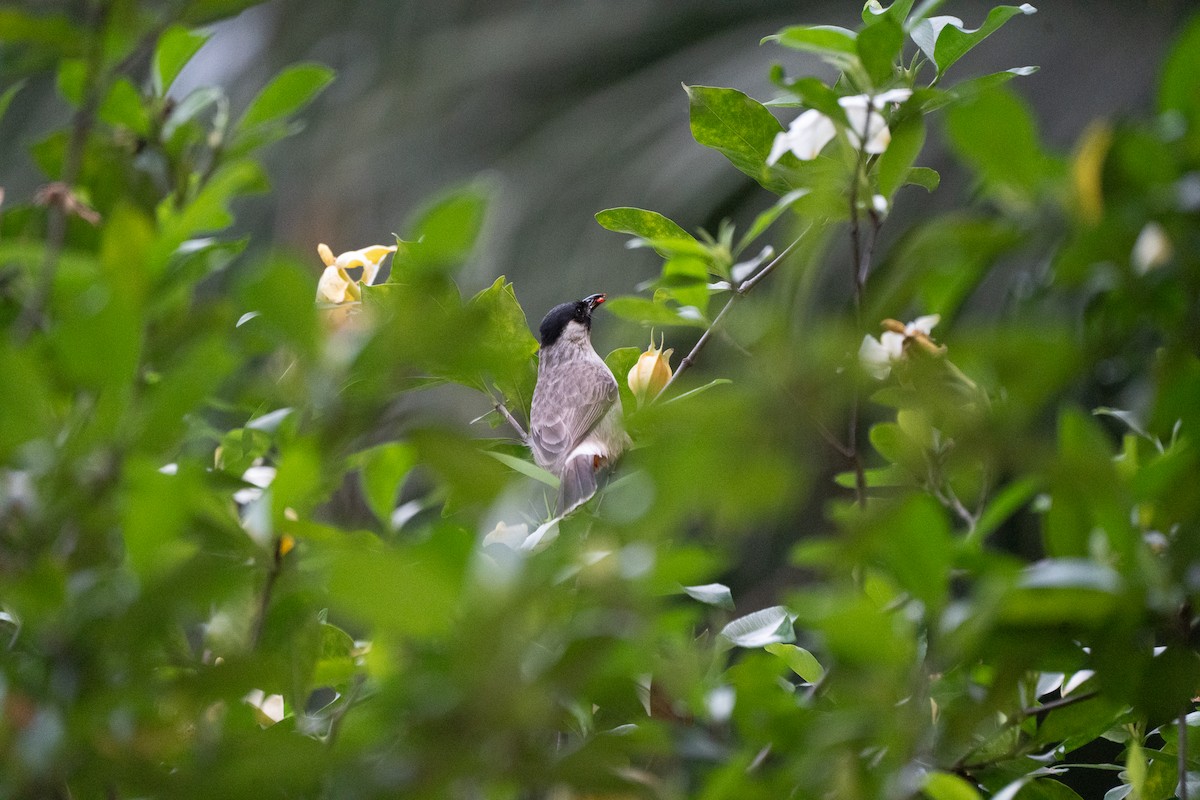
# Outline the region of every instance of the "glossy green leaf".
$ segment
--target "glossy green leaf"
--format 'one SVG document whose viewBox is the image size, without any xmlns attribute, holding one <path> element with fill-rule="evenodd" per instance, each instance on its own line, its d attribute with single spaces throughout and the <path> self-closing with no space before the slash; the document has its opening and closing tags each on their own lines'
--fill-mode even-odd
<svg viewBox="0 0 1200 800">
<path fill-rule="evenodd" d="M 534 357 L 538 350 L 538 342 L 531 333 L 525 314 L 516 297 L 514 287 L 502 275 L 488 288 L 480 292 L 468 302 L 467 310 L 480 343 L 475 355 L 482 361 L 482 382 L 494 385 L 515 408 L 524 408 L 531 401 L 536 372 Z"/>
<path fill-rule="evenodd" d="M 792 188 L 776 171 L 765 164 L 775 137 L 784 128 L 764 106 L 743 93 L 734 89 L 700 86 L 686 86 L 689 99 L 691 132 L 696 141 L 725 155 L 733 165 L 771 191 L 782 195 Z"/>
<path fill-rule="evenodd" d="M 619 207 L 600 211 L 595 216 L 596 221 L 603 227 L 612 231 L 629 234 L 651 242 L 662 240 L 688 240 L 695 241 L 694 237 L 673 221 L 656 212 L 630 207 Z M 656 247 L 660 254 L 665 256 L 670 254 Z"/>
<path fill-rule="evenodd" d="M 992 8 L 982 26 L 973 30 L 966 29 L 961 20 L 955 17 L 946 16 L 932 17 L 921 21 L 914 26 L 911 32 L 912 39 L 936 66 L 940 75 L 959 59 L 998 29 L 1014 16 L 1035 13 L 1036 9 L 1027 3 L 1020 6 L 999 6 Z"/>
<path fill-rule="evenodd" d="M 286 68 L 272 79 L 251 102 L 239 122 L 239 127 L 245 129 L 282 119 L 298 111 L 311 102 L 334 79 L 334 72 L 327 67 L 317 64 L 296 64 Z"/>
</svg>

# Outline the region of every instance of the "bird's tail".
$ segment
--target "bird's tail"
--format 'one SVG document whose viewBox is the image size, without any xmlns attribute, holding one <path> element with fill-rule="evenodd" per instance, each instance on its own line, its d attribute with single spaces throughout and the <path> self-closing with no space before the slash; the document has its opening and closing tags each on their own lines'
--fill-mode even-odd
<svg viewBox="0 0 1200 800">
<path fill-rule="evenodd" d="M 565 464 L 561 474 L 558 508 L 560 514 L 566 514 L 591 498 L 597 490 L 595 456 L 591 454 L 582 454 L 570 458 Z"/>
</svg>

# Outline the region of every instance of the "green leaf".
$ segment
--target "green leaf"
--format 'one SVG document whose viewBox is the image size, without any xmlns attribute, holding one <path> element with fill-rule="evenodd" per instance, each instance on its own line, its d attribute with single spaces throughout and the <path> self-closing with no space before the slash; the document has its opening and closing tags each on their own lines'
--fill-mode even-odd
<svg viewBox="0 0 1200 800">
<path fill-rule="evenodd" d="M 815 656 L 807 650 L 796 645 L 781 643 L 772 643 L 766 645 L 764 649 L 782 659 L 789 668 L 808 683 L 814 684 L 820 681 L 824 674 L 824 670 Z"/>
<path fill-rule="evenodd" d="M 1196 81 L 1200 71 L 1200 16 L 1194 16 L 1174 43 L 1162 70 L 1158 91 L 1158 108 L 1160 112 L 1175 111 L 1194 121 L 1200 118 L 1200 84 Z"/>
<path fill-rule="evenodd" d="M 323 622 L 320 626 L 320 642 L 318 654 L 311 681 L 311 688 L 326 687 L 339 687 L 350 681 L 357 671 L 353 655 L 355 648 L 355 642 L 349 634 L 334 625 Z"/>
<path fill-rule="evenodd" d="M 946 124 L 952 145 L 957 153 L 977 169 L 986 183 L 1029 201 L 1045 183 L 1061 172 L 1061 166 L 1044 151 L 1041 145 L 1033 116 L 1026 102 L 1003 86 L 998 86 L 950 108 L 946 118 Z"/>
<path fill-rule="evenodd" d="M 411 445 L 401 442 L 391 442 L 374 447 L 356 454 L 350 461 L 360 469 L 359 479 L 363 494 L 369 507 L 379 521 L 390 528 L 392 515 L 396 507 L 396 501 L 401 485 L 417 461 L 415 449 Z"/>
<path fill-rule="evenodd" d="M 696 241 L 694 237 L 673 221 L 657 212 L 630 207 L 617 207 L 598 212 L 595 216 L 596 221 L 603 227 L 609 230 L 636 236 L 650 243 L 666 240 L 685 240 Z M 665 257 L 671 255 L 669 251 L 665 252 L 655 245 L 655 250 Z"/>
<path fill-rule="evenodd" d="M 999 618 L 1003 624 L 1026 627 L 1081 626 L 1090 628 L 1105 625 L 1121 603 L 1122 584 L 1119 576 L 1111 567 L 1083 559 L 1049 559 L 1027 567 L 1017 584 L 1005 596 L 1000 606 Z"/>
<path fill-rule="evenodd" d="M 864 4 L 861 17 L 865 23 L 872 24 L 881 19 L 887 19 L 898 25 L 903 25 L 916 0 L 896 0 L 886 8 L 878 10 L 869 2 Z"/>
<path fill-rule="evenodd" d="M 1034 476 L 1025 476 L 1006 485 L 996 493 L 981 515 L 973 533 L 973 538 L 982 539 L 994 531 L 1031 500 L 1040 488 L 1042 482 Z"/>
<path fill-rule="evenodd" d="M 799 200 L 809 193 L 808 189 L 803 188 L 795 190 L 784 195 L 769 208 L 758 215 L 747 230 L 739 244 L 739 248 L 744 248 L 768 230 L 779 218 Z"/>
<path fill-rule="evenodd" d="M 9 87 L 0 94 L 0 121 L 2 121 L 12 101 L 17 94 L 25 86 L 25 81 L 18 81 Z"/>
<path fill-rule="evenodd" d="M 932 17 L 921 21 L 914 26 L 911 32 L 912 39 L 935 65 L 939 74 L 944 73 L 949 67 L 1014 16 L 1035 13 L 1036 9 L 1027 3 L 1020 6 L 997 6 L 990 11 L 982 26 L 973 30 L 967 30 L 959 18 L 947 16 Z"/>
<path fill-rule="evenodd" d="M 87 66 L 85 61 L 81 59 L 65 59 L 59 65 L 56 75 L 56 88 L 61 97 L 74 106 L 78 107 L 83 101 L 87 72 Z"/>
<path fill-rule="evenodd" d="M 633 296 L 622 296 L 607 301 L 605 306 L 610 312 L 623 319 L 638 322 L 647 326 L 683 326 L 704 328 L 708 323 L 702 318 L 681 317 L 677 310 L 663 303 L 655 302 L 645 298 Z"/>
<path fill-rule="evenodd" d="M 904 184 L 920 186 L 930 192 L 936 191 L 940 183 L 940 174 L 931 168 L 923 167 L 913 167 L 908 172 L 904 180 Z"/>
<path fill-rule="evenodd" d="M 882 517 L 871 526 L 871 544 L 878 557 L 899 586 L 924 603 L 926 607 L 936 611 L 947 602 L 953 551 L 953 541 L 944 509 L 928 495 L 913 495 L 901 504 L 888 508 Z"/>
<path fill-rule="evenodd" d="M 931 800 L 980 800 L 980 795 L 975 786 L 960 776 L 946 772 L 932 772 L 927 775 L 922 791 Z"/>
<path fill-rule="evenodd" d="M 531 397 L 536 376 L 535 354 L 538 350 L 538 342 L 530 332 L 526 316 L 516 297 L 514 286 L 501 275 L 491 286 L 475 295 L 466 307 L 479 343 L 474 354 L 481 368 L 478 378 L 493 383 L 507 401 L 526 407 Z"/>
<path fill-rule="evenodd" d="M 627 413 L 638 407 L 637 400 L 628 386 L 627 377 L 630 371 L 637 362 L 643 351 L 637 347 L 616 348 L 605 357 L 605 362 L 617 380 L 623 410 Z"/>
<path fill-rule="evenodd" d="M 884 153 L 880 156 L 878 164 L 878 184 L 879 192 L 890 201 L 894 194 L 908 179 L 911 173 L 912 165 L 922 150 L 926 136 L 924 117 L 920 114 L 910 114 L 891 126 L 891 141 Z"/>
<path fill-rule="evenodd" d="M 147 137 L 150 132 L 150 115 L 139 92 L 128 79 L 121 77 L 114 82 L 99 109 L 99 117 L 110 125 L 125 127 L 142 137 Z"/>
<path fill-rule="evenodd" d="M 784 129 L 767 108 L 743 93 L 734 89 L 699 86 L 685 86 L 689 99 L 691 132 L 697 142 L 720 152 L 728 158 L 734 166 L 757 181 L 765 188 L 778 194 L 784 194 L 792 188 L 780 174 L 766 164 L 775 136 Z"/>
<path fill-rule="evenodd" d="M 765 37 L 762 42 L 774 41 L 788 48 L 804 52 L 816 53 L 837 66 L 843 66 L 851 62 L 857 53 L 855 41 L 857 34 L 853 31 L 835 26 L 791 26 L 773 35 Z"/>
<path fill-rule="evenodd" d="M 719 378 L 664 401 L 664 405 L 680 401 L 697 395 L 717 386 L 724 385 L 731 385 L 733 381 L 726 378 Z"/>
<path fill-rule="evenodd" d="M 459 266 L 467 260 L 476 247 L 485 220 L 491 194 L 484 184 L 473 182 L 450 190 L 435 199 L 417 212 L 408 227 L 408 241 L 397 241 L 398 248 L 390 281 L 403 280 L 409 270 L 443 272 Z"/>
<path fill-rule="evenodd" d="M 736 619 L 724 626 L 719 635 L 725 640 L 735 646 L 746 648 L 760 648 L 773 643 L 787 643 L 795 641 L 794 622 L 796 616 L 781 605 L 760 610 Z"/>
<path fill-rule="evenodd" d="M 306 63 L 289 66 L 277 75 L 252 101 L 240 121 L 239 127 L 245 129 L 282 119 L 296 112 L 311 102 L 334 78 L 334 71 L 323 65 Z"/>
<path fill-rule="evenodd" d="M 83 55 L 90 37 L 87 32 L 73 23 L 65 14 L 48 14 L 38 15 L 28 14 L 14 8 L 0 8 L 0 42 L 32 45 L 40 52 L 46 55 L 54 54 L 60 57 L 69 57 Z"/>
<path fill-rule="evenodd" d="M 702 603 L 733 611 L 735 607 L 730 589 L 725 585 L 718 583 L 712 583 L 703 585 L 687 586 L 683 587 L 684 592 L 689 596 Z"/>
<path fill-rule="evenodd" d="M 180 25 L 171 25 L 160 37 L 154 54 L 151 74 L 155 94 L 161 96 L 169 89 L 183 68 L 208 39 L 208 35 L 195 33 Z"/>
<path fill-rule="evenodd" d="M 874 86 L 883 89 L 895 74 L 896 63 L 904 42 L 904 32 L 900 23 L 888 15 L 879 17 L 859 33 L 856 42 L 856 48 L 861 62 Z"/>
<path fill-rule="evenodd" d="M 488 455 L 524 475 L 555 489 L 559 489 L 560 483 L 558 478 L 550 472 L 529 461 L 498 451 L 486 451 Z"/>
</svg>

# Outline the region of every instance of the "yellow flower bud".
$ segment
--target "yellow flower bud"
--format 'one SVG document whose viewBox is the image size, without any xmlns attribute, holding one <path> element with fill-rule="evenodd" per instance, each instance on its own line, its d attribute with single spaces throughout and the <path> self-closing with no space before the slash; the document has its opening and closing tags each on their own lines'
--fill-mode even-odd
<svg viewBox="0 0 1200 800">
<path fill-rule="evenodd" d="M 317 247 L 317 251 L 323 262 L 328 267 L 333 266 L 335 262 L 335 258 L 329 246 L 323 243 L 319 243 Z"/>
<path fill-rule="evenodd" d="M 663 340 L 656 348 L 652 340 L 647 350 L 639 356 L 638 360 L 628 373 L 627 384 L 637 399 L 639 405 L 652 400 L 660 394 L 672 377 L 672 370 L 669 362 L 674 349 L 662 350 Z"/>
</svg>

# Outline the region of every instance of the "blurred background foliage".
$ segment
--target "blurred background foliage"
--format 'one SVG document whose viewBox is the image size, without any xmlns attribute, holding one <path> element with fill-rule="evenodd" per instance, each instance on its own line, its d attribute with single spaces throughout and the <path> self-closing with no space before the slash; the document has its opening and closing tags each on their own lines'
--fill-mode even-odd
<svg viewBox="0 0 1200 800">
<path fill-rule="evenodd" d="M 785 8 L 766 3 L 335 4 L 96 0 L 0 7 L 0 371 L 0 794 L 5 796 L 666 797 L 1186 798 L 1200 790 L 1196 641 L 1200 503 L 1194 433 L 1200 423 L 1200 23 L 1178 2 L 1061 4 L 1037 11 L 972 3 Z M 655 328 L 676 351 L 677 379 L 657 403 L 623 398 L 635 446 L 596 501 L 566 520 L 550 517 L 552 491 L 503 415 L 525 420 L 536 367 L 532 326 L 550 304 L 603 289 L 614 296 L 595 328 L 619 379 Z M 356 303 L 314 305 L 322 240 L 337 253 L 378 241 L 397 247 L 377 282 L 363 277 Z M 838 130 L 819 157 L 766 155 L 801 106 L 822 112 Z M 854 100 L 901 90 L 878 108 L 892 142 L 869 158 L 854 145 Z M 987 19 L 1008 23 L 986 42 L 965 32 Z"/>
</svg>

